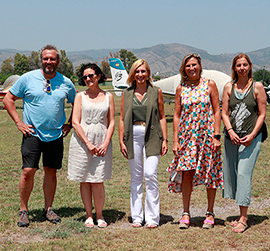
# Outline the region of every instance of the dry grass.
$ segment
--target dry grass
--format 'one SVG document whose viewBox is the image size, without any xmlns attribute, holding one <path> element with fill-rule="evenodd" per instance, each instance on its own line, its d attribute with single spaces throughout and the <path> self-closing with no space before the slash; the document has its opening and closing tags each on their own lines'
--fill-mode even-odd
<svg viewBox="0 0 270 251">
<path fill-rule="evenodd" d="M 159 176 L 161 208 L 161 226 L 155 230 L 141 229 L 132 229 L 130 222 L 129 193 L 129 169 L 127 161 L 121 155 L 118 144 L 118 134 L 117 125 L 113 140 L 114 157 L 113 162 L 113 174 L 112 179 L 106 182 L 106 200 L 104 210 L 104 216 L 110 226 L 106 229 L 98 229 L 96 226 L 93 230 L 85 229 L 83 222 L 85 218 L 85 213 L 80 196 L 78 183 L 66 180 L 68 148 L 70 134 L 65 140 L 65 149 L 63 167 L 58 174 L 58 185 L 54 205 L 55 210 L 62 218 L 62 225 L 53 225 L 40 219 L 43 206 L 43 198 L 42 185 L 43 173 L 41 169 L 36 174 L 34 190 L 29 201 L 31 223 L 28 228 L 18 228 L 16 225 L 19 206 L 18 183 L 21 172 L 21 158 L 20 153 L 21 135 L 17 130 L 14 124 L 4 110 L 0 110 L 0 154 L 1 158 L 0 179 L 0 249 L 5 250 L 128 250 L 140 250 L 144 249 L 157 250 L 270 250 L 269 236 L 270 232 L 270 206 L 269 189 L 270 181 L 269 160 L 270 138 L 264 143 L 254 172 L 253 181 L 252 203 L 249 211 L 250 227 L 244 234 L 233 234 L 228 221 L 238 216 L 238 209 L 233 201 L 223 199 L 220 191 L 218 190 L 215 209 L 216 217 L 216 225 L 214 229 L 208 231 L 201 228 L 207 204 L 205 188 L 201 186 L 194 189 L 191 202 L 191 227 L 185 231 L 179 230 L 177 223 L 180 217 L 182 210 L 181 194 L 168 194 L 167 187 L 169 175 L 165 170 L 173 157 L 172 151 L 162 158 L 159 167 Z M 165 104 L 165 108 L 168 124 L 169 139 L 172 139 L 172 122 L 174 105 Z M 120 108 L 120 98 L 115 97 L 116 109 L 116 119 L 118 123 Z M 17 101 L 16 106 L 22 107 L 21 101 Z M 266 123 L 270 129 L 269 115 Z M 67 113 L 71 111 L 69 106 Z M 171 150 L 171 140 L 169 146 Z"/>
</svg>

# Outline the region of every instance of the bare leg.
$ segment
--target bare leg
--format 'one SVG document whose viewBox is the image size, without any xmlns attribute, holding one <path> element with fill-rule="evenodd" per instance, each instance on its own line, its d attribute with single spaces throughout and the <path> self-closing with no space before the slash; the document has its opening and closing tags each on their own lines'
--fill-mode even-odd
<svg viewBox="0 0 270 251">
<path fill-rule="evenodd" d="M 51 208 L 53 203 L 54 198 L 57 184 L 57 180 L 56 175 L 57 169 L 51 168 L 45 166 L 44 168 L 44 172 L 43 189 L 45 201 L 45 210 L 47 210 Z"/>
<path fill-rule="evenodd" d="M 208 206 L 207 211 L 210 212 L 214 213 L 214 206 L 216 193 L 216 189 L 212 188 L 207 188 L 207 192 Z M 214 221 L 214 217 L 211 215 L 207 215 L 206 218 L 208 220 Z"/>
<path fill-rule="evenodd" d="M 240 216 L 239 220 L 235 222 L 233 226 L 234 226 L 234 227 L 233 231 L 239 233 L 240 233 L 244 232 L 247 227 L 248 215 L 247 217 L 248 207 L 246 206 L 239 206 L 240 210 Z"/>
<path fill-rule="evenodd" d="M 105 200 L 105 191 L 104 184 L 103 182 L 101 183 L 92 183 L 92 189 L 94 201 L 95 208 L 97 219 L 103 219 L 102 211 L 104 206 Z"/>
<path fill-rule="evenodd" d="M 20 203 L 20 210 L 24 210 L 28 211 L 28 203 L 30 196 L 31 193 L 33 189 L 34 183 L 34 176 L 37 169 L 35 168 L 24 168 L 20 178 L 19 185 Z"/>
<path fill-rule="evenodd" d="M 248 217 L 247 213 L 248 211 L 248 207 L 246 206 L 239 206 L 240 210 L 240 216 L 239 220 L 247 224 Z"/>
<path fill-rule="evenodd" d="M 190 202 L 192 190 L 192 183 L 195 172 L 195 170 L 190 170 L 192 171 L 183 171 L 182 174 L 182 190 L 183 204 L 183 208 L 184 212 L 185 212 L 189 213 Z M 185 219 L 189 219 L 189 217 L 188 215 L 184 215 L 182 218 L 183 220 Z"/>
<path fill-rule="evenodd" d="M 92 190 L 91 183 L 83 182 L 81 183 L 80 184 L 80 191 L 82 200 L 86 211 L 87 217 L 88 219 L 89 217 L 93 218 L 92 209 Z"/>
</svg>

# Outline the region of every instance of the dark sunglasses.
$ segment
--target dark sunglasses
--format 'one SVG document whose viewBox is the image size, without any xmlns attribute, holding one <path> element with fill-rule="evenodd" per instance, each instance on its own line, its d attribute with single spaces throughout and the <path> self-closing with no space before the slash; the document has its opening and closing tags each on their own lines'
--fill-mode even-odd
<svg viewBox="0 0 270 251">
<path fill-rule="evenodd" d="M 51 81 L 48 79 L 44 79 L 43 82 L 44 85 L 43 90 L 47 93 L 51 93 Z"/>
<path fill-rule="evenodd" d="M 88 74 L 90 75 L 86 75 L 82 76 L 83 80 L 86 80 L 88 76 L 90 78 L 91 78 L 95 75 L 97 74 Z"/>
</svg>

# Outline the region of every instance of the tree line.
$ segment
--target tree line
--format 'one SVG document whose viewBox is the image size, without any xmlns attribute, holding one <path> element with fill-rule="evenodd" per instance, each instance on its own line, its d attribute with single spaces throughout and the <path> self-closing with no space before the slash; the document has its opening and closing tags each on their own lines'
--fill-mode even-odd
<svg viewBox="0 0 270 251">
<path fill-rule="evenodd" d="M 31 55 L 27 57 L 27 56 L 17 53 L 14 57 L 10 57 L 2 62 L 0 72 L 0 83 L 3 83 L 9 76 L 14 75 L 21 75 L 27 72 L 41 67 L 38 52 L 32 51 Z M 115 53 L 110 52 L 108 57 L 104 58 L 101 63 L 100 66 L 106 77 L 111 77 L 109 62 L 109 58 L 119 58 L 122 62 L 128 74 L 132 65 L 138 58 L 130 51 L 122 49 Z M 79 71 L 81 64 L 78 68 L 77 66 L 74 73 L 74 67 L 72 63 L 66 54 L 65 50 L 60 50 L 61 56 L 61 61 L 58 67 L 58 72 L 66 76 L 71 79 L 73 83 L 77 82 L 79 75 Z M 263 69 L 259 69 L 253 73 L 253 79 L 257 81 L 261 81 L 266 86 L 270 86 L 270 71 Z M 154 80 L 159 80 L 161 76 L 154 76 Z"/>
<path fill-rule="evenodd" d="M 9 76 L 14 75 L 21 75 L 27 72 L 32 70 L 39 69 L 41 65 L 39 57 L 39 52 L 32 51 L 30 56 L 28 57 L 24 54 L 17 53 L 14 57 L 10 57 L 2 62 L 0 72 L 0 83 L 3 83 Z M 106 77 L 111 77 L 109 62 L 109 58 L 119 58 L 122 62 L 128 73 L 133 63 L 138 59 L 131 51 L 124 50 L 126 49 L 121 49 L 119 52 L 113 53 L 111 51 L 109 57 L 104 58 L 100 65 L 100 66 Z M 70 60 L 67 56 L 65 50 L 60 50 L 61 56 L 61 61 L 58 67 L 57 71 L 71 79 L 73 83 L 77 82 L 79 76 L 79 72 L 81 65 L 74 70 L 74 66 Z"/>
</svg>

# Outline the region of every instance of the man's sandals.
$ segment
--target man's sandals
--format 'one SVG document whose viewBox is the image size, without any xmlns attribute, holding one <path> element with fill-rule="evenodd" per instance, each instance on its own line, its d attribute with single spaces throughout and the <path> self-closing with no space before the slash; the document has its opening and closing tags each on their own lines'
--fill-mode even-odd
<svg viewBox="0 0 270 251">
<path fill-rule="evenodd" d="M 205 229 L 210 229 L 214 227 L 214 221 L 206 219 L 205 219 L 203 223 L 203 224 L 202 228 Z M 206 212 L 206 216 L 212 215 L 211 216 L 215 217 L 215 214 L 213 212 L 208 211 Z"/>
</svg>

